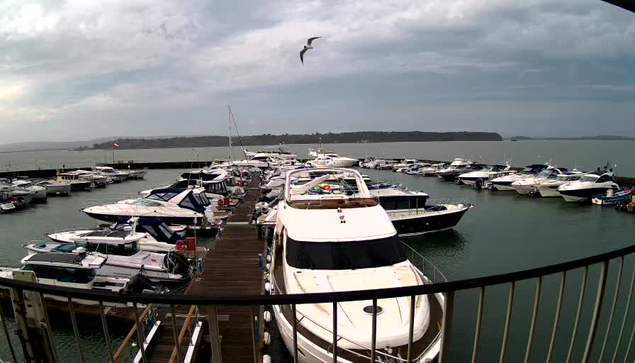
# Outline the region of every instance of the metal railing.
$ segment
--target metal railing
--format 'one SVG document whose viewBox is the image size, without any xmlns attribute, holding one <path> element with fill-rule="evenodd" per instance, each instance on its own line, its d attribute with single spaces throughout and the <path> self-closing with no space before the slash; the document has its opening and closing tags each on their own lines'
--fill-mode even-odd
<svg viewBox="0 0 635 363">
<path fill-rule="evenodd" d="M 632 273 L 626 300 L 622 298 L 624 290 L 622 286 L 626 256 L 635 253 L 635 245 L 617 250 L 558 264 L 490 276 L 396 288 L 328 293 L 219 296 L 125 294 L 46 285 L 10 279 L 0 279 L 0 287 L 11 290 L 17 328 L 15 332 L 8 329 L 4 313 L 0 308 L 0 321 L 14 362 L 20 349 L 11 344 L 11 336 L 17 334 L 21 339 L 22 351 L 28 362 L 44 349 L 51 358 L 45 361 L 61 362 L 51 329 L 48 307 L 52 302 L 45 299 L 45 295 L 67 299 L 75 341 L 80 353 L 84 351 L 80 343 L 80 333 L 74 301 L 92 301 L 101 318 L 109 359 L 114 362 L 111 342 L 106 322 L 105 305 L 122 304 L 133 307 L 139 343 L 145 341 L 137 308 L 151 304 L 170 308 L 174 341 L 179 341 L 175 320 L 175 307 L 179 305 L 188 307 L 194 305 L 205 311 L 212 349 L 212 362 L 221 362 L 216 308 L 222 306 L 244 306 L 255 307 L 288 306 L 297 318 L 297 305 L 306 304 L 332 304 L 333 334 L 332 348 L 329 355 L 333 362 L 342 362 L 338 357 L 338 333 L 338 303 L 367 300 L 372 301 L 372 330 L 371 361 L 381 361 L 375 345 L 377 334 L 377 300 L 403 297 L 410 298 L 410 310 L 414 313 L 414 301 L 420 295 L 443 294 L 443 313 L 441 330 L 439 362 L 447 362 L 451 344 L 455 294 L 467 290 L 478 291 L 478 305 L 473 305 L 476 318 L 470 361 L 476 362 L 482 337 L 482 325 L 486 294 L 495 285 L 507 286 L 505 321 L 499 328 L 503 330 L 499 361 L 504 362 L 510 348 L 511 323 L 519 285 L 522 281 L 535 279 L 535 289 L 526 343 L 523 350 L 512 352 L 517 356 L 524 356 L 524 362 L 529 361 L 532 354 L 537 354 L 534 341 L 539 325 L 543 336 L 549 336 L 549 343 L 545 353 L 548 361 L 552 362 L 558 334 L 567 330 L 569 348 L 566 361 L 590 362 L 593 350 L 600 361 L 616 362 L 621 348 L 625 346 L 624 361 L 628 360 L 635 335 L 630 307 L 635 284 L 635 268 Z M 580 292 L 573 326 L 563 330 L 562 313 L 566 292 L 565 285 L 572 270 L 583 270 Z M 536 324 L 541 312 L 540 305 L 546 279 L 552 277 L 560 278 L 553 320 L 550 324 Z M 28 323 L 40 329 L 40 339 L 44 343 L 37 346 L 24 335 Z M 410 362 L 414 359 L 412 355 L 414 314 L 410 314 L 408 354 L 404 361 Z M 422 270 L 428 277 L 432 269 L 432 282 L 440 281 L 443 275 L 427 264 L 422 255 Z M 297 358 L 299 319 L 293 319 L 293 341 L 291 354 Z M 35 319 L 27 320 L 27 307 L 42 305 L 41 313 L 35 315 Z M 600 265 L 596 289 L 588 289 L 587 285 L 592 282 L 591 270 Z M 588 324 L 581 324 L 581 320 L 586 318 L 584 301 L 593 302 Z M 180 344 L 175 344 L 177 362 L 184 362 L 185 356 Z M 580 359 L 575 358 L 574 346 L 581 341 L 585 345 Z M 137 344 L 142 362 L 147 361 L 144 344 Z M 607 281 L 615 282 L 612 296 L 607 296 Z M 418 259 L 420 255 L 411 249 L 407 249 L 408 257 Z M 617 272 L 610 279 L 610 262 Z M 602 311 L 606 322 L 600 325 Z M 83 363 L 85 355 L 81 354 L 77 357 Z M 618 309 L 624 311 L 617 316 Z"/>
</svg>

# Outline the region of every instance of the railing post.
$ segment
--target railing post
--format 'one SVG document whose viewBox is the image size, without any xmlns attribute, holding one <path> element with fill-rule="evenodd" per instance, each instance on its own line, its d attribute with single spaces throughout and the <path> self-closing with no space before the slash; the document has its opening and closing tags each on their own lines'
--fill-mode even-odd
<svg viewBox="0 0 635 363">
<path fill-rule="evenodd" d="M 416 296 L 412 295 L 410 298 L 410 304 L 409 327 L 409 335 L 407 353 L 407 363 L 412 363 L 412 347 L 414 336 L 415 309 Z"/>
<path fill-rule="evenodd" d="M 597 330 L 598 325 L 603 301 L 607 278 L 609 261 L 603 261 L 601 268 L 597 294 L 590 328 L 586 346 L 585 349 L 582 360 L 582 362 L 586 363 L 590 360 L 590 355 Z"/>
<path fill-rule="evenodd" d="M 449 362 L 448 357 L 449 353 L 450 341 L 451 328 L 453 315 L 454 301 L 454 291 L 450 291 L 445 293 L 445 307 L 443 313 L 442 327 L 441 346 L 439 361 L 438 363 Z"/>
<path fill-rule="evenodd" d="M 515 288 L 515 281 L 511 281 L 508 302 L 506 317 L 504 329 L 503 338 L 500 355 L 499 362 L 502 363 L 505 361 L 505 356 L 507 348 L 507 344 L 510 326 L 511 324 L 511 318 L 514 300 Z"/>
<path fill-rule="evenodd" d="M 370 363 L 374 363 L 376 359 L 376 348 L 377 326 L 377 299 L 373 299 L 372 302 L 372 310 L 373 308 L 372 316 L 371 339 L 371 358 Z"/>
<path fill-rule="evenodd" d="M 333 363 L 337 363 L 337 315 L 338 305 L 337 301 L 334 301 L 333 304 L 333 335 Z"/>
<path fill-rule="evenodd" d="M 482 314 L 484 305 L 485 287 L 481 286 L 479 289 L 479 303 L 477 313 L 477 318 L 475 332 L 475 336 L 473 346 L 472 359 L 472 363 L 475 363 L 477 358 L 478 348 L 479 343 L 481 326 L 482 322 Z"/>
<path fill-rule="evenodd" d="M 298 357 L 298 351 L 297 330 L 297 308 L 296 303 L 292 304 L 293 324 L 292 322 L 293 330 L 293 353 L 294 363 L 298 363 L 299 362 Z"/>
<path fill-rule="evenodd" d="M 218 325 L 217 311 L 215 306 L 208 306 L 207 309 L 208 321 L 208 325 L 210 336 L 210 340 L 212 351 L 211 363 L 222 363 L 222 356 L 220 342 L 220 337 Z"/>
<path fill-rule="evenodd" d="M 555 344 L 555 341 L 560 318 L 562 305 L 566 283 L 566 279 L 567 271 L 564 271 L 562 274 L 561 280 L 558 297 L 557 305 L 551 337 L 549 348 L 546 361 L 548 363 L 550 362 Z"/>
<path fill-rule="evenodd" d="M 613 355 L 611 361 L 613 363 L 616 361 L 617 355 L 619 350 L 623 335 L 625 326 L 629 316 L 629 312 L 634 288 L 635 288 L 635 267 L 634 265 L 631 281 L 627 298 L 626 302 L 626 306 L 623 320 L 620 329 L 617 342 L 616 343 Z M 630 349 L 630 342 L 629 347 Z"/>
<path fill-rule="evenodd" d="M 604 340 L 602 346 L 599 358 L 599 361 L 602 361 L 608 341 L 612 325 L 620 290 L 624 264 L 624 255 L 620 259 L 619 272 L 616 281 L 616 286 L 613 299 L 609 320 L 607 326 Z"/>
<path fill-rule="evenodd" d="M 254 311 L 255 307 L 253 306 L 249 306 L 251 321 L 252 346 L 252 351 L 254 362 L 255 363 L 259 362 L 258 361 L 257 352 L 256 331 L 255 321 L 257 317 Z"/>
<path fill-rule="evenodd" d="M 536 288 L 535 299 L 533 311 L 532 316 L 531 326 L 526 350 L 525 359 L 525 363 L 528 363 L 533 343 L 533 338 L 534 336 L 536 323 L 537 319 L 541 293 L 543 278 L 544 277 L 540 276 Z"/>
<path fill-rule="evenodd" d="M 588 273 L 589 267 L 585 266 L 583 277 L 581 285 L 581 289 L 575 321 L 571 340 L 570 345 L 567 356 L 566 363 L 570 362 L 571 357 L 575 343 L 579 321 L 582 312 L 582 308 L 584 301 L 586 289 L 586 282 L 588 277 Z"/>
</svg>

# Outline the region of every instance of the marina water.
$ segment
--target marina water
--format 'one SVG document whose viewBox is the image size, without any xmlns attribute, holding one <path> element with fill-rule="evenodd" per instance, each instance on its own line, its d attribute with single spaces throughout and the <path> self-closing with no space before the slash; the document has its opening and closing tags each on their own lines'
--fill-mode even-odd
<svg viewBox="0 0 635 363">
<path fill-rule="evenodd" d="M 569 204 L 558 198 L 530 198 L 507 192 L 494 192 L 459 186 L 433 178 L 418 177 L 384 171 L 364 170 L 373 180 L 384 180 L 429 193 L 432 198 L 465 198 L 476 207 L 469 211 L 455 230 L 404 240 L 437 265 L 450 280 L 464 279 L 519 270 L 571 260 L 612 250 L 632 244 L 632 233 L 635 229 L 635 220 L 632 215 L 616 211 L 610 207 Z M 135 195 L 140 190 L 168 183 L 176 178 L 183 170 L 151 170 L 145 180 L 112 185 L 106 189 L 74 193 L 69 197 L 50 198 L 48 204 L 33 206 L 13 214 L 0 216 L 0 229 L 3 239 L 0 249 L 0 264 L 16 266 L 26 254 L 21 245 L 33 239 L 43 239 L 45 233 L 65 228 L 96 225 L 94 221 L 78 210 L 88 205 L 118 200 Z M 497 361 L 502 337 L 508 290 L 507 285 L 487 290 L 479 359 L 484 362 Z M 457 294 L 452 339 L 452 361 L 469 361 L 472 346 L 478 296 L 473 292 Z M 509 352 L 523 352 L 526 344 L 535 290 L 535 280 L 517 284 L 509 347 Z M 82 346 L 94 353 L 89 361 L 102 362 L 106 356 L 99 319 L 82 319 L 82 332 L 91 331 L 95 334 L 82 334 Z M 555 276 L 544 281 L 538 324 L 549 331 L 553 321 L 559 278 Z M 57 342 L 67 347 L 62 353 L 66 362 L 78 361 L 69 321 L 62 313 L 53 323 Z M 581 276 L 579 271 L 568 276 L 561 322 L 574 319 Z M 436 158 L 450 158 L 461 153 L 449 150 L 431 156 L 409 144 L 387 144 L 386 153 L 394 157 L 410 148 L 409 156 Z M 566 356 L 571 332 L 563 329 L 559 334 L 553 362 L 563 361 Z M 534 354 L 531 361 L 544 361 L 550 335 L 540 334 L 534 338 Z M 588 318 L 593 301 L 590 297 L 585 304 L 580 331 L 588 330 Z M 597 270 L 591 270 L 587 287 L 589 296 L 593 296 L 597 283 Z M 337 150 L 355 149 L 359 152 L 366 147 L 379 147 L 372 145 L 337 145 Z M 111 327 L 114 341 L 120 341 L 130 327 L 126 326 L 123 332 Z M 3 337 L 0 341 L 1 358 L 10 357 Z M 633 261 L 626 259 L 624 276 L 630 277 Z M 507 362 L 523 361 L 523 356 L 507 356 Z M 578 341 L 574 357 L 579 357 L 584 344 Z M 609 279 L 607 296 L 612 296 L 614 281 Z M 288 359 L 284 349 L 280 349 L 279 362 Z M 618 317 L 625 307 L 618 304 Z M 466 147 L 482 144 L 469 142 Z M 170 150 L 177 152 L 193 152 L 184 150 Z M 498 151 L 490 150 L 492 157 Z M 621 291 L 628 290 L 624 283 Z"/>
</svg>

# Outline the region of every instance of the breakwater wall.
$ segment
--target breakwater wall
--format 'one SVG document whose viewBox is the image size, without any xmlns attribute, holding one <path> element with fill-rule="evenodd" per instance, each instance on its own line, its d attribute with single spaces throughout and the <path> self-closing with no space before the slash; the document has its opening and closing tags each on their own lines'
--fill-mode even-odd
<svg viewBox="0 0 635 363">
<path fill-rule="evenodd" d="M 222 160 L 210 160 L 206 161 L 150 162 L 136 162 L 132 161 L 124 162 L 120 162 L 112 164 L 100 164 L 118 169 L 129 169 L 133 170 L 144 169 L 191 169 L 202 168 L 217 162 L 222 162 Z M 0 171 L 0 178 L 13 178 L 17 177 L 42 178 L 48 178 L 55 177 L 59 172 L 75 170 L 79 168 L 68 168 L 66 169 L 41 169 L 13 171 Z M 626 186 L 635 186 L 635 177 L 619 176 L 615 176 L 619 185 Z M 431 163 L 449 163 L 449 161 L 435 160 L 422 160 L 420 161 Z M 308 161 L 304 159 L 297 159 L 303 162 Z M 519 167 L 515 167 L 516 170 L 523 170 Z M 91 169 L 88 165 L 85 169 Z M 399 160 L 393 160 L 397 162 Z"/>
</svg>

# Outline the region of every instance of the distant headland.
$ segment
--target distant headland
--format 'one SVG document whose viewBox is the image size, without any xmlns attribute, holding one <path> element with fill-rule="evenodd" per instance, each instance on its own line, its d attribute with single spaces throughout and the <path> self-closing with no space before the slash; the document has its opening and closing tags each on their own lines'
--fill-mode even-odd
<svg viewBox="0 0 635 363">
<path fill-rule="evenodd" d="M 401 132 L 381 132 L 369 131 L 367 132 L 325 133 L 303 134 L 286 134 L 278 135 L 268 134 L 233 137 L 232 141 L 236 145 L 250 146 L 255 145 L 304 144 L 362 143 L 399 142 L 465 141 L 502 141 L 502 137 L 498 133 L 486 132 L 423 132 L 419 131 Z M 228 142 L 228 136 L 200 136 L 198 137 L 177 137 L 156 139 L 144 138 L 119 138 L 100 143 L 93 144 L 92 149 L 112 149 L 116 143 L 119 149 L 181 148 L 188 147 L 213 147 L 226 146 Z M 84 146 L 80 150 L 86 150 L 91 148 Z"/>
<path fill-rule="evenodd" d="M 598 135 L 596 136 L 570 137 L 536 137 L 518 136 L 514 136 L 507 139 L 514 141 L 529 140 L 587 140 L 610 141 L 635 140 L 635 138 L 631 137 L 612 135 Z"/>
</svg>

